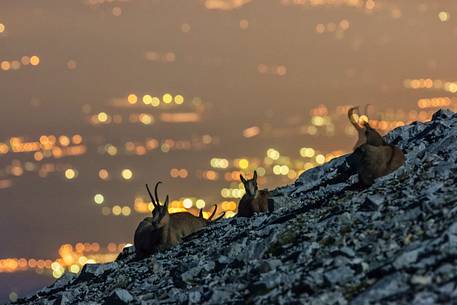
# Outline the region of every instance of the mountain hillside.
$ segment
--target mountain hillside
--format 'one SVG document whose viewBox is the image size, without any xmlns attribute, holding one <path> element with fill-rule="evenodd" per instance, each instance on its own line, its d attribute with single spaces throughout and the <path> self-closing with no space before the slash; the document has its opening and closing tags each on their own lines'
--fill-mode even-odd
<svg viewBox="0 0 457 305">
<path fill-rule="evenodd" d="M 357 177 L 347 165 L 345 155 L 324 165 L 305 172 L 294 184 L 274 190 L 276 210 L 270 215 L 263 214 L 249 219 L 227 219 L 214 224 L 188 238 L 183 244 L 140 261 L 134 261 L 131 248 L 125 249 L 116 262 L 102 265 L 86 265 L 78 276 L 68 274 L 30 298 L 17 300 L 21 304 L 264 304 L 360 305 L 365 304 L 457 304 L 457 114 L 446 110 L 439 110 L 430 122 L 413 124 L 395 129 L 386 136 L 387 141 L 401 147 L 406 153 L 407 163 L 394 173 L 379 179 L 369 188 L 361 190 L 356 187 Z"/>
</svg>

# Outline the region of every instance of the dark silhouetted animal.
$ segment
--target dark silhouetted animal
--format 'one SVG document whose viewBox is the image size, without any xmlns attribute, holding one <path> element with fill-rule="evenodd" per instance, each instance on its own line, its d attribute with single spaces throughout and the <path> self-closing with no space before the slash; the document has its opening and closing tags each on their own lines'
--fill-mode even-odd
<svg viewBox="0 0 457 305">
<path fill-rule="evenodd" d="M 350 167 L 358 173 L 360 185 L 368 186 L 373 184 L 375 179 L 386 175 L 394 171 L 404 164 L 405 158 L 403 151 L 399 148 L 393 145 L 388 144 L 378 132 L 369 125 L 368 121 L 359 120 L 359 107 L 351 107 L 348 112 L 348 119 L 358 132 L 358 139 L 353 152 L 347 159 Z"/>
<path fill-rule="evenodd" d="M 208 219 L 204 219 L 202 209 L 198 218 L 189 213 L 184 212 L 169 214 L 168 210 L 169 198 L 167 194 L 164 204 L 160 205 L 157 193 L 158 185 L 162 182 L 158 182 L 155 186 L 154 197 L 146 183 L 146 187 L 154 207 L 152 213 L 152 217 L 146 217 L 138 226 L 135 232 L 134 239 L 135 250 L 138 258 L 141 258 L 151 254 L 158 250 L 162 250 L 176 245 L 181 242 L 182 238 L 200 230 L 212 221 L 217 209 L 217 206 Z M 223 214 L 215 220 L 222 218 L 225 215 Z"/>
<path fill-rule="evenodd" d="M 253 217 L 254 213 L 265 212 L 273 212 L 274 208 L 273 200 L 269 198 L 270 194 L 268 190 L 258 190 L 257 181 L 257 173 L 258 172 L 254 171 L 253 179 L 247 180 L 240 174 L 240 178 L 243 183 L 246 192 L 241 199 L 238 206 L 238 211 L 237 216 L 244 217 Z"/>
</svg>

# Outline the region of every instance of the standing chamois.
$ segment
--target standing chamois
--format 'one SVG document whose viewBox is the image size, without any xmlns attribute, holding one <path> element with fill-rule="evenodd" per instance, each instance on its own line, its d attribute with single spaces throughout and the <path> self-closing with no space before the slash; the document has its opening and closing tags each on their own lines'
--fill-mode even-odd
<svg viewBox="0 0 457 305">
<path fill-rule="evenodd" d="M 349 120 L 358 132 L 358 140 L 354 148 L 354 152 L 349 158 L 351 166 L 355 168 L 359 176 L 359 181 L 362 185 L 367 186 L 372 185 L 375 179 L 386 175 L 394 171 L 404 164 L 405 158 L 403 151 L 399 148 L 386 142 L 383 138 L 375 129 L 370 126 L 368 122 L 363 122 L 362 126 L 356 121 L 354 113 L 359 108 L 357 107 L 349 108 L 348 115 Z"/>
<path fill-rule="evenodd" d="M 258 172 L 254 171 L 253 179 L 247 180 L 240 174 L 240 178 L 243 183 L 246 192 L 241 199 L 238 206 L 238 211 L 237 216 L 244 217 L 251 217 L 257 212 L 273 212 L 274 208 L 273 200 L 269 198 L 269 191 L 265 189 L 266 190 L 258 190 L 257 181 L 257 173 Z"/>
<path fill-rule="evenodd" d="M 161 182 L 156 183 L 153 196 L 147 184 L 146 185 L 147 190 L 154 208 L 152 212 L 152 217 L 146 217 L 138 226 L 135 232 L 134 239 L 134 244 L 137 257 L 142 258 L 151 254 L 158 250 L 162 250 L 179 244 L 184 237 L 202 229 L 212 221 L 217 209 L 217 205 L 208 219 L 204 219 L 202 210 L 201 209 L 198 218 L 187 212 L 182 212 L 171 214 L 168 211 L 169 197 L 167 194 L 164 204 L 160 205 L 157 192 L 158 186 Z M 224 213 L 215 220 L 216 221 L 223 217 Z"/>
</svg>

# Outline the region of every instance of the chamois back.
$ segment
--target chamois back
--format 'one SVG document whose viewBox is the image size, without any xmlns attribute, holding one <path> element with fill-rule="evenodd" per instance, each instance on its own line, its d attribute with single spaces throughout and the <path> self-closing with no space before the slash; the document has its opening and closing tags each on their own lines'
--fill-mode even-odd
<svg viewBox="0 0 457 305">
<path fill-rule="evenodd" d="M 214 219 L 217 209 L 216 205 L 215 208 L 209 218 L 205 219 L 203 216 L 203 211 L 201 209 L 198 217 L 186 212 L 175 213 L 170 215 L 170 220 L 168 226 L 164 232 L 163 243 L 162 248 L 168 248 L 174 246 L 180 243 L 184 237 L 201 230 L 213 221 L 216 221 L 222 218 L 226 213 L 222 213 L 218 218 Z"/>
<path fill-rule="evenodd" d="M 403 151 L 398 147 L 391 145 L 376 146 L 368 144 L 364 144 L 359 147 L 356 150 L 353 154 L 355 162 L 354 163 L 359 177 L 359 181 L 364 185 L 368 186 L 374 183 L 375 179 L 386 175 L 394 171 L 404 164 L 405 158 Z"/>
</svg>

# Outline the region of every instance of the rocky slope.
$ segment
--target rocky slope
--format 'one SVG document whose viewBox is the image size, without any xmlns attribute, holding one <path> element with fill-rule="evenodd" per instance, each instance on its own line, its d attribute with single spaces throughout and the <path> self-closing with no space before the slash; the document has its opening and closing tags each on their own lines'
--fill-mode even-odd
<svg viewBox="0 0 457 305">
<path fill-rule="evenodd" d="M 295 184 L 275 190 L 276 211 L 269 215 L 259 215 L 250 219 L 229 219 L 210 226 L 176 247 L 141 261 L 133 261 L 132 249 L 127 249 L 116 262 L 103 265 L 87 265 L 79 276 L 66 275 L 51 286 L 28 298 L 19 300 L 21 304 L 302 304 L 328 305 L 335 304 L 457 304 L 457 115 L 449 111 L 438 111 L 431 122 L 414 124 L 396 129 L 386 136 L 388 142 L 398 144 L 407 154 L 407 163 L 394 173 L 377 180 L 375 184 L 362 191 L 354 187 L 357 180 L 342 157 L 304 173 Z"/>
</svg>

